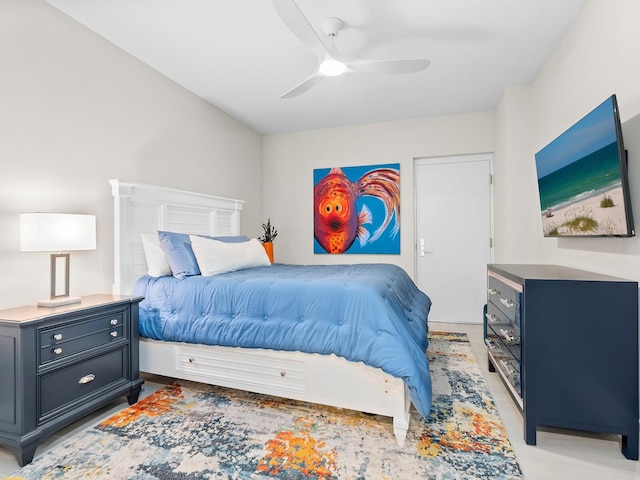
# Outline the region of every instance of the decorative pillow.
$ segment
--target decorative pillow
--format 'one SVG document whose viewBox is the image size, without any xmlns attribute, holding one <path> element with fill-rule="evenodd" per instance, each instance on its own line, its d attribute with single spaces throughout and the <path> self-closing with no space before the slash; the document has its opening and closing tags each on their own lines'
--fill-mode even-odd
<svg viewBox="0 0 640 480">
<path fill-rule="evenodd" d="M 189 235 L 180 233 L 162 231 L 158 231 L 159 240 L 168 262 L 170 266 L 174 277 L 181 279 L 191 276 L 201 274 L 190 245 Z"/>
<path fill-rule="evenodd" d="M 200 274 L 200 270 L 192 249 L 189 234 L 180 233 L 165 231 L 158 231 L 159 242 L 166 256 L 174 277 L 181 279 L 191 276 Z M 202 235 L 196 235 L 199 237 L 217 240 L 224 243 L 245 242 L 249 240 L 247 236 L 224 236 L 214 237 Z"/>
<path fill-rule="evenodd" d="M 214 239 L 190 235 L 191 245 L 199 266 L 200 271 L 203 276 L 210 276 L 238 270 L 262 266 L 271 266 L 270 261 L 262 244 L 255 238 L 245 242 L 239 243 L 226 243 Z"/>
<path fill-rule="evenodd" d="M 155 277 L 166 276 L 172 275 L 172 272 L 158 238 L 157 234 L 142 233 L 141 235 L 143 248 L 148 270 L 148 275 Z"/>
</svg>

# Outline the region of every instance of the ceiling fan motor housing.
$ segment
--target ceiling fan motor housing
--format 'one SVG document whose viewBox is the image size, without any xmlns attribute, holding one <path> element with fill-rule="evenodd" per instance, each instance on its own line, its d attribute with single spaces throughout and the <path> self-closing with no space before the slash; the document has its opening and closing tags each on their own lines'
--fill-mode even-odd
<svg viewBox="0 0 640 480">
<path fill-rule="evenodd" d="M 322 22 L 322 28 L 326 35 L 330 36 L 334 36 L 339 33 L 343 26 L 343 22 L 341 19 L 334 17 L 327 17 Z"/>
</svg>

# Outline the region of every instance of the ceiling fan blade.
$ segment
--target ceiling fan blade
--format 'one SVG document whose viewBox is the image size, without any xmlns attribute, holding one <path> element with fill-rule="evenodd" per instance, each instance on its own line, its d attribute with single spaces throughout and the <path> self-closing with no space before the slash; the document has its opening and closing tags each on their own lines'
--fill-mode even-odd
<svg viewBox="0 0 640 480">
<path fill-rule="evenodd" d="M 313 74 L 290 90 L 280 96 L 280 98 L 290 98 L 295 97 L 307 91 L 317 83 L 323 76 L 318 74 Z"/>
<path fill-rule="evenodd" d="M 377 74 L 397 74 L 414 73 L 429 67 L 430 61 L 425 59 L 399 59 L 397 60 L 351 60 L 343 62 L 348 67 L 355 72 Z"/>
<path fill-rule="evenodd" d="M 310 47 L 320 55 L 326 52 L 326 48 L 307 19 L 294 0 L 273 0 L 273 4 L 275 9 L 288 28 L 305 44 Z"/>
</svg>

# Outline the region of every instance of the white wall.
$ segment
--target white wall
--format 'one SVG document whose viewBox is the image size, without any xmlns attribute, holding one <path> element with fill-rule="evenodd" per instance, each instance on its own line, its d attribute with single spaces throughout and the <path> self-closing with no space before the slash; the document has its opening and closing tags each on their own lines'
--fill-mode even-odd
<svg viewBox="0 0 640 480">
<path fill-rule="evenodd" d="M 277 261 L 306 263 L 388 261 L 402 265 L 412 276 L 414 271 L 413 226 L 413 157 L 494 151 L 494 261 L 498 263 L 555 263 L 640 280 L 640 239 L 552 239 L 542 237 L 534 153 L 613 93 L 617 94 L 629 157 L 632 201 L 637 225 L 640 230 L 640 118 L 632 118 L 640 114 L 640 64 L 637 60 L 640 31 L 636 26 L 640 15 L 640 3 L 636 0 L 591 0 L 532 85 L 508 87 L 494 112 L 321 130 L 264 137 L 264 217 L 270 216 L 281 233 L 275 243 Z M 400 256 L 313 255 L 312 195 L 312 170 L 319 168 L 393 162 L 401 163 L 402 209 L 402 240 Z"/>
<path fill-rule="evenodd" d="M 48 254 L 19 253 L 18 213 L 29 211 L 90 213 L 98 216 L 98 250 L 72 253 L 72 294 L 82 294 L 110 290 L 112 281 L 112 205 L 107 179 L 118 178 L 246 199 L 242 228 L 249 235 L 261 234 L 259 226 L 269 216 L 280 232 L 275 244 L 276 261 L 302 263 L 390 261 L 414 274 L 413 158 L 494 151 L 495 261 L 557 263 L 640 280 L 640 240 L 544 239 L 539 232 L 538 203 L 533 154 L 609 95 L 616 92 L 625 126 L 625 141 L 630 151 L 630 177 L 636 222 L 640 227 L 640 122 L 632 118 L 640 114 L 640 64 L 638 60 L 640 4 L 637 0 L 591 0 L 533 85 L 508 87 L 495 112 L 483 112 L 260 137 L 257 133 L 188 92 L 39 0 L 3 0 L 0 4 L 0 161 L 2 176 L 0 195 L 0 308 L 31 303 L 48 294 Z M 401 163 L 402 211 L 401 256 L 313 255 L 312 169 L 378 163 Z"/>
<path fill-rule="evenodd" d="M 434 118 L 400 121 L 267 136 L 263 139 L 264 216 L 269 217 L 280 233 L 274 243 L 276 262 L 313 264 L 324 263 L 390 262 L 402 266 L 413 279 L 415 269 L 414 228 L 414 193 L 413 158 L 476 153 L 493 152 L 495 125 L 493 112 L 480 112 Z M 313 169 L 320 168 L 382 164 L 399 162 L 401 178 L 401 255 L 330 255 L 313 253 Z"/>
<path fill-rule="evenodd" d="M 75 295 L 111 291 L 113 279 L 113 213 L 109 179 L 116 178 L 243 199 L 246 203 L 242 218 L 243 231 L 258 236 L 262 219 L 262 136 L 179 86 L 40 0 L 1 0 L 0 5 L 0 231 L 0 308 L 31 304 L 49 294 L 49 257 L 47 253 L 19 253 L 18 213 L 40 211 L 93 214 L 97 216 L 97 251 L 71 253 L 71 293 Z"/>
<path fill-rule="evenodd" d="M 637 0 L 591 0 L 545 66 L 538 78 L 531 86 L 507 91 L 501 101 L 497 115 L 499 153 L 495 157 L 496 237 L 495 261 L 501 263 L 515 262 L 554 263 L 640 281 L 640 241 L 637 237 L 629 239 L 611 239 L 543 238 L 537 212 L 539 203 L 534 164 L 534 154 L 613 93 L 617 95 L 626 145 L 629 151 L 629 169 L 632 201 L 636 225 L 640 227 L 640 130 L 637 119 L 631 118 L 640 114 L 640 64 L 638 60 L 640 4 Z"/>
<path fill-rule="evenodd" d="M 510 87 L 504 93 L 496 110 L 496 149 L 494 155 L 494 183 L 493 194 L 494 216 L 494 263 L 536 263 L 538 256 L 539 242 L 542 232 L 539 222 L 539 207 L 535 165 L 531 156 L 530 137 L 530 87 Z"/>
</svg>

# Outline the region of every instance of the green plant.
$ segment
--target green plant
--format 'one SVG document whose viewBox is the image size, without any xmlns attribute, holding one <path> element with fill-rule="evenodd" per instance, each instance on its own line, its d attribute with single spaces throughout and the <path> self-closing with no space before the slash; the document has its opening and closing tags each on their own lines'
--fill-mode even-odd
<svg viewBox="0 0 640 480">
<path fill-rule="evenodd" d="M 270 217 L 265 225 L 263 222 L 262 227 L 264 231 L 264 234 L 258 238 L 262 243 L 269 243 L 273 241 L 276 237 L 278 233 L 276 229 L 272 226 L 270 222 Z"/>
<path fill-rule="evenodd" d="M 571 220 L 564 223 L 563 225 L 571 229 L 583 232 L 590 231 L 595 231 L 598 226 L 598 222 L 594 219 L 588 216 L 577 216 Z"/>
<path fill-rule="evenodd" d="M 603 208 L 608 208 L 616 206 L 613 200 L 610 196 L 606 196 L 601 200 L 600 205 L 600 207 Z"/>
</svg>

